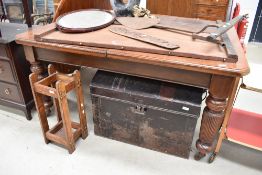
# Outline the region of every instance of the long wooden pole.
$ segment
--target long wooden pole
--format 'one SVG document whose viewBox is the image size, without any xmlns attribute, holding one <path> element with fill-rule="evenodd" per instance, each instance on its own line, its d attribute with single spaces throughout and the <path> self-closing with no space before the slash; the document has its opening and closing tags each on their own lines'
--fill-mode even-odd
<svg viewBox="0 0 262 175">
<path fill-rule="evenodd" d="M 4 18 L 5 13 L 3 4 L 2 0 L 0 0 L 0 3 L 1 9 L 3 12 L 2 16 L 0 16 L 0 22 L 2 22 L 2 18 Z M 0 39 L 2 37 L 1 28 L 0 30 Z"/>
<path fill-rule="evenodd" d="M 26 22 L 29 28 L 33 27 L 32 26 L 31 16 L 31 12 L 29 8 L 28 0 L 22 0 L 24 11 Z"/>
<path fill-rule="evenodd" d="M 4 5 L 2 0 L 0 0 L 0 5 L 4 15 L 5 12 L 4 9 Z"/>
<path fill-rule="evenodd" d="M 2 0 L 0 0 L 0 4 L 2 12 L 3 13 L 1 17 L 0 15 L 0 19 L 2 23 L 2 20 L 6 20 L 6 18 L 7 18 L 5 13 L 4 4 Z"/>
</svg>

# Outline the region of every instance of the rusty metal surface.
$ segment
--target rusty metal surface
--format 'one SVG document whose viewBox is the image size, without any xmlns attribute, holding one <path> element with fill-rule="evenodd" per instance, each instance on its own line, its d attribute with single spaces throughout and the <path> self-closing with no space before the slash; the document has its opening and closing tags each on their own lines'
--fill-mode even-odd
<svg viewBox="0 0 262 175">
<path fill-rule="evenodd" d="M 197 120 L 200 114 L 200 108 L 202 93 L 201 89 L 188 87 L 179 85 L 180 86 L 168 85 L 171 83 L 162 83 L 158 81 L 144 79 L 99 71 L 94 78 L 91 85 L 91 90 L 93 107 L 95 130 L 95 134 L 101 136 L 150 149 L 178 156 L 185 158 L 189 157 L 192 141 Z M 190 88 L 191 96 L 185 89 Z"/>
</svg>

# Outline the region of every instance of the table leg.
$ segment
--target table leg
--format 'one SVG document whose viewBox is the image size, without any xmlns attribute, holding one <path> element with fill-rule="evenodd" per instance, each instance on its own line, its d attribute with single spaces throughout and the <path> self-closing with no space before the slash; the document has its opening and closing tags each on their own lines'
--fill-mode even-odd
<svg viewBox="0 0 262 175">
<path fill-rule="evenodd" d="M 211 152 L 213 144 L 214 141 L 216 137 L 224 119 L 225 114 L 225 110 L 227 106 L 227 100 L 230 94 L 232 87 L 234 83 L 234 78 L 232 77 L 218 76 L 214 75 L 212 78 L 210 87 L 209 91 L 209 95 L 206 101 L 206 106 L 203 112 L 200 130 L 199 138 L 196 143 L 196 146 L 199 152 L 195 155 L 195 160 L 199 160 L 204 157 L 207 153 Z"/>
<path fill-rule="evenodd" d="M 226 137 L 226 130 L 228 123 L 233 107 L 235 98 L 237 95 L 237 91 L 239 84 L 239 82 L 240 78 L 236 78 L 234 82 L 233 86 L 231 90 L 229 99 L 228 100 L 228 105 L 225 113 L 225 117 L 223 122 L 222 127 L 220 131 L 219 137 L 217 142 L 215 150 L 212 154 L 209 159 L 209 163 L 212 163 L 215 159 L 217 155 L 220 150 L 222 143 L 222 142 Z"/>
<path fill-rule="evenodd" d="M 46 70 L 45 70 L 43 65 L 38 61 L 37 61 L 35 57 L 33 48 L 29 46 L 24 46 L 25 56 L 26 54 L 26 59 L 30 62 L 31 66 L 30 68 L 31 72 L 36 73 L 38 76 L 38 80 L 42 79 L 46 76 L 45 74 Z M 45 96 L 43 97 L 45 109 L 46 113 L 46 115 L 49 115 L 51 112 L 50 108 L 54 105 L 53 104 L 50 97 Z"/>
<path fill-rule="evenodd" d="M 38 80 L 43 79 L 45 76 L 45 70 L 43 66 L 40 62 L 34 62 L 30 63 L 31 65 L 30 70 L 34 73 L 38 74 Z M 50 108 L 54 105 L 53 104 L 51 98 L 46 96 L 43 96 L 44 103 L 46 114 L 47 115 L 49 115 L 51 112 Z"/>
</svg>

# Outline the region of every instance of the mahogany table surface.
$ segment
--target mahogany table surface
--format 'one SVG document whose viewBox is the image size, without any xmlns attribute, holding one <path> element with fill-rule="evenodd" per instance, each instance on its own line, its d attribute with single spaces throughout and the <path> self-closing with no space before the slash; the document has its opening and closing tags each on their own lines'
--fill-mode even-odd
<svg viewBox="0 0 262 175">
<path fill-rule="evenodd" d="M 100 57 L 104 57 L 104 53 L 107 53 L 107 59 L 117 59 L 127 61 L 135 62 L 139 62 L 167 67 L 183 69 L 216 74 L 234 76 L 243 76 L 249 74 L 249 68 L 247 60 L 243 50 L 241 46 L 236 32 L 234 28 L 228 31 L 231 40 L 235 49 L 238 54 L 239 59 L 237 63 L 229 63 L 220 61 L 206 60 L 174 56 L 147 53 L 130 51 L 126 51 L 114 49 L 108 49 L 102 48 L 81 46 L 77 46 L 65 44 L 60 44 L 44 42 L 37 42 L 34 38 L 34 33 L 38 33 L 42 27 L 38 27 L 36 28 L 30 29 L 26 32 L 16 36 L 16 42 L 23 45 L 60 51 L 64 51 L 72 53 L 77 53 L 87 55 Z"/>
</svg>

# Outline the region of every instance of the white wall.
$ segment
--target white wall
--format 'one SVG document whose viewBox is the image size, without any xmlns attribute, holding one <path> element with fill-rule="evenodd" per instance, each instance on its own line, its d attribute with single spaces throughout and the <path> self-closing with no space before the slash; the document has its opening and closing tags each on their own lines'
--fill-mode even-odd
<svg viewBox="0 0 262 175">
<path fill-rule="evenodd" d="M 141 0 L 140 5 L 141 6 L 145 8 L 146 6 L 146 0 Z"/>
</svg>

